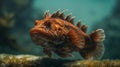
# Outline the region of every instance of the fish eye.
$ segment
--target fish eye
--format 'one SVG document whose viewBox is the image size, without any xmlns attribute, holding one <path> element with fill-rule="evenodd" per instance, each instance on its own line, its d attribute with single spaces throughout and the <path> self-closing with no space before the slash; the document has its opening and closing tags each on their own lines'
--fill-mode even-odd
<svg viewBox="0 0 120 67">
<path fill-rule="evenodd" d="M 50 21 L 47 21 L 43 24 L 47 27 L 45 28 L 51 28 L 51 22 Z"/>
</svg>

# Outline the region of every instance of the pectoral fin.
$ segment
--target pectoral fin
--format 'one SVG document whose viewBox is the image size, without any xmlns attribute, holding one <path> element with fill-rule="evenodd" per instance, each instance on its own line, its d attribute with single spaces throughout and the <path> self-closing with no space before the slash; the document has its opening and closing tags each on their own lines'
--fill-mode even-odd
<svg viewBox="0 0 120 67">
<path fill-rule="evenodd" d="M 70 40 L 72 43 L 72 44 L 81 49 L 84 48 L 85 42 L 83 36 L 78 35 L 74 30 L 70 30 L 68 33 L 68 35 L 70 39 Z"/>
<path fill-rule="evenodd" d="M 68 57 L 72 57 L 74 56 L 70 53 L 67 53 L 63 51 L 59 50 L 55 50 L 54 52 L 59 56 L 64 58 Z"/>
<path fill-rule="evenodd" d="M 49 55 L 47 56 L 51 58 L 52 56 L 52 54 L 50 50 L 46 48 L 43 48 L 43 52 L 47 55 Z"/>
</svg>

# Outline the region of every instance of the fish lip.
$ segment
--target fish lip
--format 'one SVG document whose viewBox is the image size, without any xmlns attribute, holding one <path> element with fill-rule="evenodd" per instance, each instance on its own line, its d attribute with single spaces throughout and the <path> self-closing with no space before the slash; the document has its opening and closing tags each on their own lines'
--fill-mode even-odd
<svg viewBox="0 0 120 67">
<path fill-rule="evenodd" d="M 47 41 L 48 41 L 48 37 L 49 37 L 47 32 L 45 30 L 37 28 L 32 28 L 30 31 L 31 38 L 32 37 L 36 37 L 37 39 L 41 39 Z"/>
<path fill-rule="evenodd" d="M 30 35 L 37 34 L 38 33 L 36 28 L 32 28 L 30 31 Z"/>
<path fill-rule="evenodd" d="M 46 32 L 45 30 L 37 28 L 33 28 L 30 30 L 30 34 L 33 39 L 35 37 L 36 40 L 43 39 L 41 40 L 52 42 L 56 44 L 60 44 L 64 42 L 62 41 L 60 41 L 60 42 L 56 40 L 58 39 L 54 39 L 52 35 L 51 34 Z"/>
<path fill-rule="evenodd" d="M 32 28 L 30 31 L 30 35 L 39 34 L 41 35 L 43 33 L 47 33 L 43 30 L 38 28 Z"/>
</svg>

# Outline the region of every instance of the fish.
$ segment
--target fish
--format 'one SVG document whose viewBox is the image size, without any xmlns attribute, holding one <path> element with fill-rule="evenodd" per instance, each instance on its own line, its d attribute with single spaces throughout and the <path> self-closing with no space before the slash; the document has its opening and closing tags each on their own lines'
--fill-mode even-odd
<svg viewBox="0 0 120 67">
<path fill-rule="evenodd" d="M 78 52 L 83 59 L 99 59 L 103 56 L 105 49 L 103 41 L 105 40 L 105 33 L 103 29 L 98 29 L 89 34 L 86 33 L 87 31 L 88 26 L 86 25 L 82 25 L 80 19 L 75 25 L 74 20 L 76 18 L 71 16 L 73 15 L 69 14 L 66 16 L 65 17 L 65 13 L 64 9 L 63 11 L 58 10 L 52 14 L 51 15 L 48 9 L 44 14 L 43 18 L 40 20 L 35 20 L 35 24 L 33 28 L 31 28 L 30 33 L 31 38 L 33 42 L 37 45 L 40 45 L 42 47 L 43 51 L 47 56 L 51 58 L 53 54 L 54 53 L 59 56 L 63 58 L 72 57 L 74 57 L 75 56 L 71 54 L 74 52 Z"/>
</svg>

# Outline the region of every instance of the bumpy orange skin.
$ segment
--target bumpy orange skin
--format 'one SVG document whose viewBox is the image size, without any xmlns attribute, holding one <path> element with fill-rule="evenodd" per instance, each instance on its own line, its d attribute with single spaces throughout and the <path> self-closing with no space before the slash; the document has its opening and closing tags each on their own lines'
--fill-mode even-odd
<svg viewBox="0 0 120 67">
<path fill-rule="evenodd" d="M 86 34 L 87 26 L 85 25 L 81 25 L 79 21 L 76 26 L 75 24 L 74 26 L 73 21 L 73 17 L 72 19 L 70 15 L 69 15 L 66 17 L 64 17 L 64 13 L 60 13 L 58 10 L 57 12 L 51 15 L 48 13 L 50 12 L 46 12 L 43 19 L 41 20 L 36 20 L 35 22 L 35 26 L 31 29 L 30 34 L 33 41 L 35 43 L 42 46 L 43 48 L 43 52 L 49 56 L 50 58 L 52 55 L 51 51 L 52 52 L 53 52 L 60 56 L 61 57 L 72 57 L 72 54 L 71 53 L 75 51 L 80 53 L 82 57 L 86 59 L 90 59 L 94 57 L 98 57 L 102 55 L 104 50 L 102 49 L 105 48 L 101 44 L 103 41 L 105 37 L 104 32 L 103 30 L 98 30 L 97 32 L 97 30 L 91 34 Z M 97 50 L 98 52 L 98 53 L 96 52 Z"/>
</svg>

